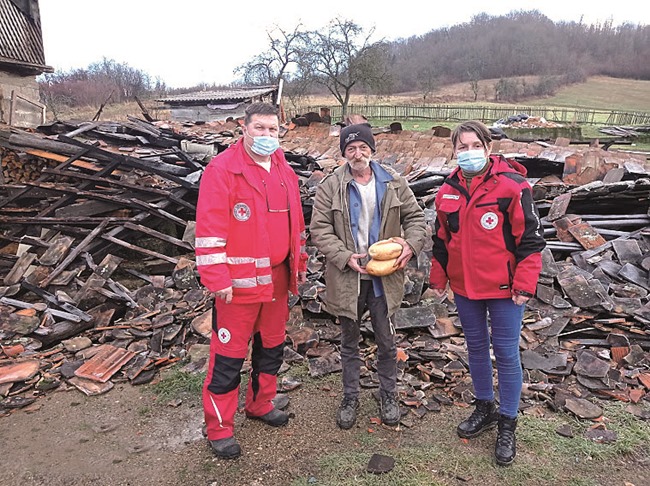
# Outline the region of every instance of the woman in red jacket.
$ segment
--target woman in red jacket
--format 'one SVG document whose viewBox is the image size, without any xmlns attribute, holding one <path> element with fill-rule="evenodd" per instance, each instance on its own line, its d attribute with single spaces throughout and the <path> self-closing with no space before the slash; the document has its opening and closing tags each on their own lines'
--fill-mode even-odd
<svg viewBox="0 0 650 486">
<path fill-rule="evenodd" d="M 534 294 L 541 266 L 541 252 L 545 245 L 538 214 L 532 196 L 532 190 L 525 178 L 526 169 L 514 160 L 507 160 L 500 155 L 491 155 L 492 143 L 489 129 L 479 121 L 468 121 L 457 126 L 451 135 L 458 166 L 446 180 L 436 196 L 435 206 L 437 211 L 430 285 L 439 296 L 444 296 L 448 282 L 453 293 L 467 345 L 470 371 L 476 398 L 476 407 L 472 414 L 457 427 L 457 434 L 463 438 L 472 438 L 497 425 L 498 430 L 495 452 L 498 465 L 510 465 L 516 454 L 515 430 L 523 379 L 519 350 L 519 339 L 525 303 Z M 500 407 L 495 404 L 492 365 L 490 355 L 490 340 L 493 346 L 497 369 Z"/>
</svg>

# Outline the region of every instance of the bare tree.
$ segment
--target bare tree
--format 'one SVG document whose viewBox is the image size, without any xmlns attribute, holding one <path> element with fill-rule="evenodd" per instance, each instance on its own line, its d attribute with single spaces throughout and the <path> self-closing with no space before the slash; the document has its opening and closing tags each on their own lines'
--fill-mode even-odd
<svg viewBox="0 0 650 486">
<path fill-rule="evenodd" d="M 312 31 L 304 35 L 304 48 L 300 57 L 300 74 L 324 85 L 342 106 L 342 118 L 346 116 L 352 90 L 361 85 L 377 89 L 388 84 L 387 55 L 386 45 L 382 42 L 371 42 L 371 38 L 374 33 L 374 27 L 367 33 L 357 24 L 349 20 L 335 18 L 321 31 Z"/>
<path fill-rule="evenodd" d="M 300 43 L 302 39 L 301 24 L 295 26 L 292 32 L 284 30 L 277 26 L 267 32 L 269 44 L 268 50 L 256 56 L 250 61 L 236 68 L 234 72 L 241 75 L 245 83 L 256 85 L 271 85 L 278 84 L 281 78 L 286 77 L 287 73 L 291 66 L 297 63 L 300 47 Z"/>
<path fill-rule="evenodd" d="M 417 74 L 417 78 L 418 84 L 423 95 L 423 101 L 426 102 L 428 96 L 432 93 L 438 88 L 439 82 L 438 77 L 435 70 L 431 67 L 428 66 L 421 69 Z"/>
</svg>

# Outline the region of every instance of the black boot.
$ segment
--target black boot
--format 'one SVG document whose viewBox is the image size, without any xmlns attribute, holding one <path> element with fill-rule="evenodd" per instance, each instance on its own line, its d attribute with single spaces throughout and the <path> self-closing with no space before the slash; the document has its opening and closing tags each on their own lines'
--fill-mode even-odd
<svg viewBox="0 0 650 486">
<path fill-rule="evenodd" d="M 498 430 L 495 451 L 496 463 L 501 466 L 505 466 L 509 465 L 513 462 L 516 455 L 516 442 L 515 431 L 517 423 L 517 418 L 510 418 L 500 415 L 498 419 Z"/>
<path fill-rule="evenodd" d="M 494 401 L 480 400 L 475 400 L 476 407 L 472 414 L 465 420 L 458 425 L 457 430 L 458 436 L 462 438 L 472 438 L 476 437 L 486 430 L 493 428 L 497 423 L 499 415 Z"/>
</svg>

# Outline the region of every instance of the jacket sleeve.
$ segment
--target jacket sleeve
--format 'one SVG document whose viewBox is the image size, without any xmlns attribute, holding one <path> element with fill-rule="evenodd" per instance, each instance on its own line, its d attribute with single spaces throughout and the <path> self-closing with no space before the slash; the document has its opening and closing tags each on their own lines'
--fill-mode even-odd
<svg viewBox="0 0 650 486">
<path fill-rule="evenodd" d="M 438 211 L 438 205 L 436 200 L 436 217 L 434 229 L 432 237 L 433 243 L 431 266 L 429 281 L 431 288 L 440 289 L 445 289 L 448 282 L 448 277 L 446 271 L 448 260 L 447 242 L 450 240 L 444 213 Z"/>
<path fill-rule="evenodd" d="M 516 264 L 512 287 L 513 293 L 531 297 L 535 294 L 538 278 L 542 267 L 541 258 L 541 252 L 546 244 L 543 235 L 541 222 L 532 195 L 532 191 L 528 183 L 524 181 L 517 204 L 511 205 L 510 212 L 511 224 L 516 244 L 515 252 Z"/>
<path fill-rule="evenodd" d="M 300 251 L 298 267 L 298 272 L 307 272 L 307 267 L 308 255 L 306 251 L 306 243 L 307 235 L 304 216 L 301 201 L 300 194 L 299 192 L 297 196 L 299 204 L 297 205 L 298 211 L 298 216 L 300 235 Z M 296 188 L 297 186 L 299 191 L 299 187 L 297 181 L 297 177 L 294 173 L 294 177 L 296 177 Z"/>
<path fill-rule="evenodd" d="M 344 241 L 335 233 L 334 224 L 334 212 L 332 209 L 332 204 L 333 198 L 336 192 L 336 181 L 324 179 L 317 188 L 311 219 L 310 228 L 311 241 L 325 257 L 327 261 L 331 263 L 341 271 L 345 270 L 348 262 L 353 252 L 346 248 Z"/>
<path fill-rule="evenodd" d="M 416 257 L 422 249 L 426 235 L 426 225 L 423 211 L 410 187 L 405 179 L 401 177 L 399 195 L 399 199 L 401 202 L 400 214 L 401 224 L 404 234 L 404 239 L 412 249 Z"/>
<path fill-rule="evenodd" d="M 226 171 L 221 169 L 213 162 L 207 166 L 202 176 L 199 189 L 196 217 L 196 229 L 195 248 L 197 269 L 200 275 L 202 284 L 212 292 L 222 290 L 232 285 L 230 274 L 226 264 L 227 258 L 226 250 L 230 217 L 229 196 L 229 190 Z"/>
</svg>

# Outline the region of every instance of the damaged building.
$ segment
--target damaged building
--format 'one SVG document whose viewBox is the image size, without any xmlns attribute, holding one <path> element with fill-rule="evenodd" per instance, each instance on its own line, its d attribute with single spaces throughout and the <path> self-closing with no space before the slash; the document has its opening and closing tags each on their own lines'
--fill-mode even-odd
<svg viewBox="0 0 650 486">
<path fill-rule="evenodd" d="M 35 77 L 41 74 L 53 72 L 53 68 L 46 65 L 44 52 L 38 0 L 0 0 L 0 122 L 19 127 L 35 127 L 45 122 L 45 107 L 40 101 L 39 88 Z"/>
</svg>

